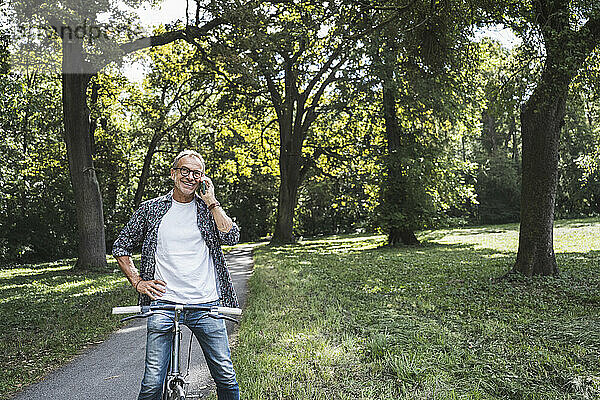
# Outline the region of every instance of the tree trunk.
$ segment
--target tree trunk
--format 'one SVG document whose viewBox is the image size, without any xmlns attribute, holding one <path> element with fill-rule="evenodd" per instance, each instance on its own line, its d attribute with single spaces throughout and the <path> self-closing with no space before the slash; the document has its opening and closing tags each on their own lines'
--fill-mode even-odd
<svg viewBox="0 0 600 400">
<path fill-rule="evenodd" d="M 62 73 L 62 88 L 65 137 L 70 173 L 75 199 L 78 235 L 78 260 L 75 267 L 79 269 L 92 269 L 105 268 L 107 264 L 102 199 L 92 159 L 92 143 L 90 131 L 90 112 L 86 101 L 88 84 L 91 78 L 90 74 L 84 72 L 82 67 L 79 73 Z M 83 65 L 83 51 L 81 41 L 71 41 L 64 39 L 63 44 L 63 71 L 73 70 L 73 66 Z"/>
<path fill-rule="evenodd" d="M 339 57 L 340 53 L 335 51 L 308 83 L 303 93 L 299 93 L 298 82 L 298 71 L 295 64 L 306 48 L 302 46 L 291 58 L 284 54 L 287 59 L 284 68 L 284 96 L 281 95 L 272 75 L 264 74 L 273 105 L 277 114 L 277 121 L 279 126 L 280 144 L 279 164 L 280 168 L 280 187 L 278 203 L 277 218 L 271 243 L 275 244 L 288 243 L 294 243 L 293 227 L 295 208 L 297 204 L 299 188 L 310 167 L 310 162 L 303 158 L 302 153 L 303 145 L 311 125 L 317 118 L 316 108 L 327 87 L 335 80 L 335 73 L 343 63 L 342 61 L 332 67 L 333 62 Z M 327 71 L 327 77 L 321 82 L 320 81 Z M 313 155 L 313 163 L 319 157 Z"/>
<path fill-rule="evenodd" d="M 134 202 L 134 207 L 137 209 L 141 203 L 148 178 L 150 174 L 150 169 L 153 156 L 155 153 L 159 143 L 163 136 L 164 132 L 162 129 L 159 133 L 155 133 L 152 138 L 145 156 L 141 173 L 139 178 L 139 182 L 135 193 Z"/>
<path fill-rule="evenodd" d="M 558 180 L 559 141 L 560 131 L 564 120 L 566 101 L 570 79 L 557 72 L 551 73 L 559 69 L 552 64 L 549 56 L 546 65 L 546 70 L 541 77 L 540 83 L 524 107 L 521 114 L 522 146 L 522 178 L 519 247 L 514 270 L 527 276 L 559 274 L 553 246 L 553 227 L 556 192 Z"/>
<path fill-rule="evenodd" d="M 384 111 L 385 129 L 388 151 L 388 158 L 387 162 L 388 172 L 386 187 L 384 191 L 384 202 L 392 205 L 396 204 L 402 206 L 404 198 L 408 195 L 405 188 L 401 187 L 402 178 L 401 173 L 402 169 L 402 165 L 398 165 L 399 159 L 397 156 L 402 150 L 403 145 L 400 136 L 400 128 L 397 117 L 395 88 L 391 83 L 392 77 L 388 75 L 383 81 L 383 103 Z M 407 245 L 417 245 L 419 242 L 413 230 L 408 226 L 396 223 L 391 219 L 388 235 L 388 245 L 395 246 L 401 243 Z"/>
<path fill-rule="evenodd" d="M 484 110 L 482 114 L 482 120 L 484 141 L 484 145 L 489 154 L 495 154 L 497 145 L 496 119 L 488 110 Z"/>
<path fill-rule="evenodd" d="M 590 53 L 595 49 L 600 38 L 600 18 L 592 13 L 580 18 L 586 22 L 578 30 L 573 30 L 571 18 L 573 12 L 568 1 L 553 1 L 546 0 L 534 2 L 535 17 L 544 40 L 546 59 L 539 83 L 521 112 L 522 150 L 521 221 L 518 253 L 514 270 L 527 276 L 538 275 L 554 275 L 559 273 L 553 248 L 553 226 L 556 191 L 558 180 L 559 138 L 565 115 L 566 101 L 571 81 L 580 71 Z"/>
<path fill-rule="evenodd" d="M 297 204 L 299 187 L 301 182 L 301 166 L 299 154 L 291 153 L 283 144 L 280 148 L 280 183 L 277 216 L 274 232 L 271 243 L 276 244 L 285 244 L 294 243 L 296 239 L 293 234 L 293 224 L 295 208 Z"/>
<path fill-rule="evenodd" d="M 278 121 L 280 137 L 279 159 L 280 177 L 280 185 L 278 202 L 277 215 L 273 236 L 271 240 L 271 244 L 289 244 L 297 242 L 293 232 L 295 208 L 297 204 L 299 188 L 303 178 L 302 149 L 305 136 L 309 126 L 314 120 L 312 113 L 305 116 L 305 124 L 301 123 L 304 112 L 305 98 L 298 93 L 296 85 L 296 77 L 289 63 L 285 69 L 285 85 L 283 101 L 281 105 L 279 94 L 270 88 L 278 117 Z"/>
<path fill-rule="evenodd" d="M 512 140 L 512 160 L 514 161 L 518 160 L 518 135 L 517 131 L 514 117 L 511 116 L 510 127 L 510 136 Z"/>
<path fill-rule="evenodd" d="M 400 244 L 409 245 L 419 245 L 420 243 L 413 231 L 409 229 L 399 229 L 395 227 L 392 227 L 389 232 L 388 237 L 388 246 L 396 246 Z"/>
</svg>

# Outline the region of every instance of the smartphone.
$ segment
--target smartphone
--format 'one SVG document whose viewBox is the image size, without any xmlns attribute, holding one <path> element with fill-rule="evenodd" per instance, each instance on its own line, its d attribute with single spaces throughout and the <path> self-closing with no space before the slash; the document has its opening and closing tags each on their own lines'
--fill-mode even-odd
<svg viewBox="0 0 600 400">
<path fill-rule="evenodd" d="M 206 193 L 207 188 L 206 185 L 205 181 L 201 181 L 201 191 L 204 196 Z"/>
</svg>

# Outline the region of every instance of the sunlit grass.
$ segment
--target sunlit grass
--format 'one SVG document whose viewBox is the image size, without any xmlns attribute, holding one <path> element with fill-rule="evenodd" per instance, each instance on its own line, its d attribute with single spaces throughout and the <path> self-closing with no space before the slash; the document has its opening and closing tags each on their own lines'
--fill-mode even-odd
<svg viewBox="0 0 600 400">
<path fill-rule="evenodd" d="M 244 399 L 600 399 L 600 226 L 599 220 L 559 221 L 555 232 L 555 247 L 561 273 L 558 277 L 494 281 L 512 267 L 518 244 L 518 225 L 506 225 L 427 232 L 420 235 L 425 244 L 421 247 L 379 248 L 385 242 L 382 236 L 346 236 L 303 241 L 300 245 L 257 249 L 255 257 L 255 272 L 250 281 L 250 295 L 234 354 L 234 359 Z"/>
<path fill-rule="evenodd" d="M 0 270 L 0 355 L 0 398 L 6 398 L 23 386 L 38 380 L 52 370 L 63 364 L 85 347 L 101 340 L 118 326 L 118 320 L 110 315 L 111 307 L 120 304 L 135 304 L 136 296 L 120 272 L 92 273 L 74 273 L 66 261 Z M 110 270 L 117 268 L 115 263 L 110 263 Z"/>
<path fill-rule="evenodd" d="M 420 247 L 381 248 L 385 237 L 364 235 L 340 236 L 304 241 L 300 245 L 257 249 L 255 272 L 249 284 L 251 293 L 233 357 L 245 399 L 600 399 L 600 220 L 557 221 L 555 233 L 555 248 L 561 272 L 560 277 L 492 281 L 510 269 L 518 246 L 517 224 L 424 232 L 419 236 L 425 243 Z M 66 261 L 0 270 L 1 353 L 0 398 L 4 398 L 72 358 L 81 348 L 101 340 L 120 323 L 109 313 L 112 305 L 136 303 L 135 295 L 120 272 L 74 274 Z"/>
</svg>

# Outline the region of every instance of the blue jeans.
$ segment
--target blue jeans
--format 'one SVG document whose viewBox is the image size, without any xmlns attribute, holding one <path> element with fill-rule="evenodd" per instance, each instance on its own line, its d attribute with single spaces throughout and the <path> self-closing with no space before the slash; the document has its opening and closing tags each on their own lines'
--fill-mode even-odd
<svg viewBox="0 0 600 400">
<path fill-rule="evenodd" d="M 206 311 L 183 311 L 180 316 L 180 323 L 189 327 L 200 344 L 207 362 L 208 367 L 217 387 L 217 396 L 219 400 L 239 400 L 239 389 L 232 363 L 225 321 L 208 317 Z M 138 400 L 161 400 L 163 383 L 165 379 L 169 364 L 173 337 L 174 311 L 160 311 L 162 314 L 156 314 L 148 317 L 147 326 L 146 360 L 144 375 Z M 214 303 L 201 304 L 206 306 L 218 305 L 218 301 Z M 160 300 L 151 304 L 161 304 Z M 171 315 L 169 319 L 165 314 Z"/>
</svg>

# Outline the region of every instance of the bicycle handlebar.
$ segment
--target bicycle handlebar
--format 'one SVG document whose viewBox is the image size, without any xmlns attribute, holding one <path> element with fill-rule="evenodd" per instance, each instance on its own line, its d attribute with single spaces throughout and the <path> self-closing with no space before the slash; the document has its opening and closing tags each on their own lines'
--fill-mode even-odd
<svg viewBox="0 0 600 400">
<path fill-rule="evenodd" d="M 177 304 L 161 304 L 163 305 L 140 306 L 134 306 L 114 307 L 112 310 L 112 314 L 121 314 L 144 313 L 161 310 L 173 311 L 179 309 L 184 311 L 193 310 L 207 311 L 220 314 L 240 316 L 243 311 L 239 308 L 235 308 L 215 306 L 211 307 L 207 306 L 189 305 Z"/>
<path fill-rule="evenodd" d="M 142 308 L 141 306 L 123 306 L 121 307 L 116 307 L 112 308 L 112 314 L 123 314 L 136 313 L 140 313 Z"/>
</svg>

